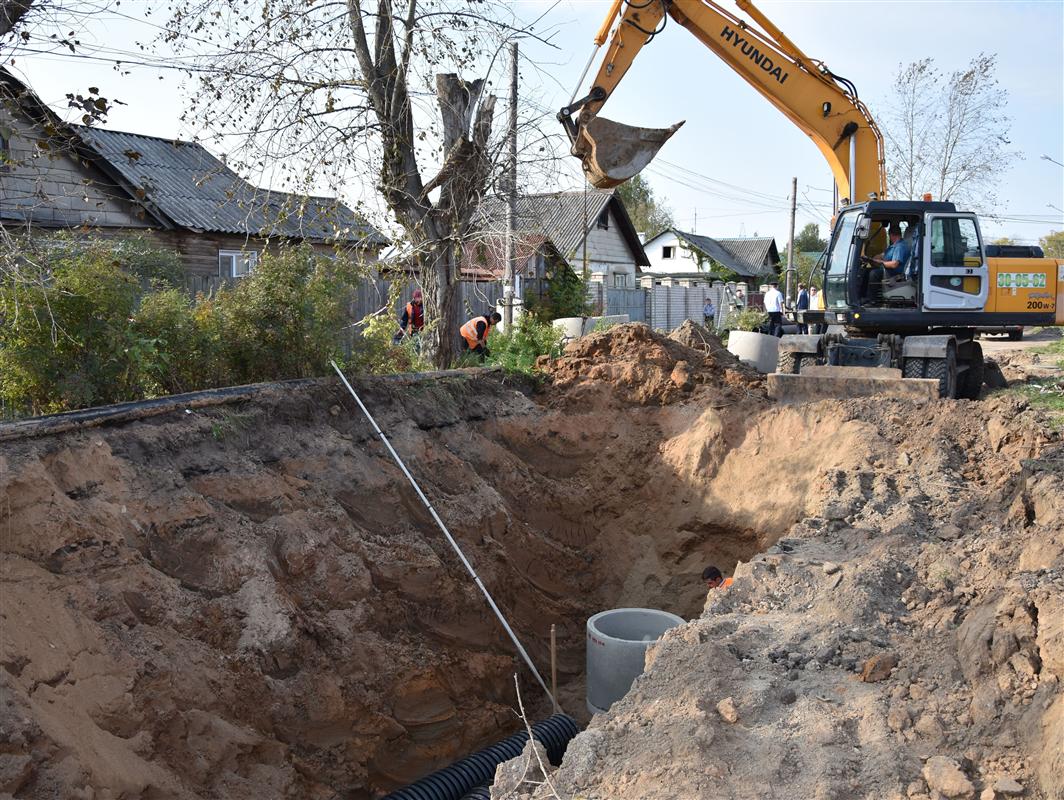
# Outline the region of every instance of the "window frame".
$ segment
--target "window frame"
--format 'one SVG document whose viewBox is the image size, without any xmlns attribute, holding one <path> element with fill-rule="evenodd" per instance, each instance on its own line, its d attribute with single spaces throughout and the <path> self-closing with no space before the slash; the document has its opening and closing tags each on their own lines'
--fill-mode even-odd
<svg viewBox="0 0 1064 800">
<path fill-rule="evenodd" d="M 0 172 L 10 172 L 13 165 L 12 132 L 6 133 L 0 129 Z"/>
<path fill-rule="evenodd" d="M 606 206 L 596 219 L 595 224 L 596 229 L 601 230 L 609 230 L 609 208 Z"/>
<path fill-rule="evenodd" d="M 628 273 L 613 273 L 613 288 L 628 288 L 627 281 Z"/>
<path fill-rule="evenodd" d="M 677 245 L 662 245 L 662 260 L 675 260 L 676 256 Z"/>
<path fill-rule="evenodd" d="M 256 269 L 259 255 L 258 250 L 236 250 L 219 248 L 217 254 L 219 275 L 224 278 L 238 279 L 246 276 Z M 240 260 L 246 261 L 248 267 L 242 272 L 237 273 L 236 268 Z M 227 269 L 223 268 L 223 259 L 230 259 Z"/>
</svg>

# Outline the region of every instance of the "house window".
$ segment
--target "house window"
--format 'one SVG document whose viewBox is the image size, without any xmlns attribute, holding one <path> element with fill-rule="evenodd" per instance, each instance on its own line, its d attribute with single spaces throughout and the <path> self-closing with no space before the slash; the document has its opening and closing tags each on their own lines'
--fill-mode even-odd
<svg viewBox="0 0 1064 800">
<path fill-rule="evenodd" d="M 253 270 L 257 264 L 258 253 L 254 251 L 219 250 L 218 256 L 219 264 L 219 274 L 224 277 L 243 277 Z"/>
<path fill-rule="evenodd" d="M 596 220 L 596 229 L 609 230 L 609 212 L 608 208 L 603 210 Z"/>
<path fill-rule="evenodd" d="M 614 274 L 614 287 L 623 288 L 627 286 L 627 274 Z"/>
<path fill-rule="evenodd" d="M 6 132 L 0 131 L 0 172 L 6 172 L 10 170 L 10 165 L 12 161 L 10 139 Z"/>
<path fill-rule="evenodd" d="M 662 246 L 662 259 L 675 259 L 675 246 Z"/>
</svg>

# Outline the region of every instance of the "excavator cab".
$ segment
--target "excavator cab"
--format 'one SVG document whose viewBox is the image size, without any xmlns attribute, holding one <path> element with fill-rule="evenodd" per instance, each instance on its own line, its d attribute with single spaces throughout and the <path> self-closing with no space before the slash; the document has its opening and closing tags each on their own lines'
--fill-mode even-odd
<svg viewBox="0 0 1064 800">
<path fill-rule="evenodd" d="M 824 267 L 825 308 L 836 316 L 827 320 L 858 327 L 927 327 L 935 324 L 934 317 L 925 317 L 927 313 L 982 310 L 990 286 L 976 215 L 957 212 L 952 203 L 893 201 L 875 201 L 842 209 L 837 219 Z M 887 233 L 892 226 L 900 230 L 902 261 L 899 274 L 889 276 L 871 259 L 887 251 Z"/>
</svg>

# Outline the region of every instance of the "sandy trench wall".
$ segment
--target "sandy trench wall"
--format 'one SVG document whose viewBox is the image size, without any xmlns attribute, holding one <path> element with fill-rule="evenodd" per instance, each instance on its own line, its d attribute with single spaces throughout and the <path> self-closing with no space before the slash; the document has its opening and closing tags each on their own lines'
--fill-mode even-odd
<svg viewBox="0 0 1064 800">
<path fill-rule="evenodd" d="M 405 782 L 511 730 L 515 660 L 485 605 L 408 486 L 337 386 L 324 385 L 231 407 L 4 445 L 0 463 L 3 707 L 0 789 L 19 797 L 360 797 Z M 552 405 L 500 379 L 470 377 L 409 385 L 364 384 L 364 396 L 542 666 L 547 663 L 546 635 L 552 621 L 559 626 L 564 701 L 582 704 L 583 619 L 612 605 L 646 604 L 692 616 L 705 599 L 697 575 L 709 559 L 728 568 L 768 544 L 818 500 L 812 477 L 860 458 L 854 449 L 821 447 L 828 430 L 794 412 L 771 411 L 766 421 L 750 422 L 763 401 L 718 393 L 661 406 Z M 782 475 L 797 463 L 810 480 L 782 491 Z"/>
</svg>

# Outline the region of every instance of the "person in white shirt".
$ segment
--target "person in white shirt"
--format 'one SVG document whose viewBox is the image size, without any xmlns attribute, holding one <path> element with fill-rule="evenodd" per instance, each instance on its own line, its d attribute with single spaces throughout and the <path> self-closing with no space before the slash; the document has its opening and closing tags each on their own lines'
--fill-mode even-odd
<svg viewBox="0 0 1064 800">
<path fill-rule="evenodd" d="M 769 317 L 769 335 L 781 337 L 783 333 L 783 321 L 784 299 L 782 294 L 778 289 L 778 282 L 770 282 L 768 291 L 764 294 L 764 307 Z"/>
<path fill-rule="evenodd" d="M 823 293 L 815 286 L 811 286 L 809 290 L 810 296 L 810 309 L 814 311 L 824 311 Z M 814 323 L 811 331 L 815 334 L 820 334 L 824 332 L 825 326 L 821 323 Z"/>
</svg>

